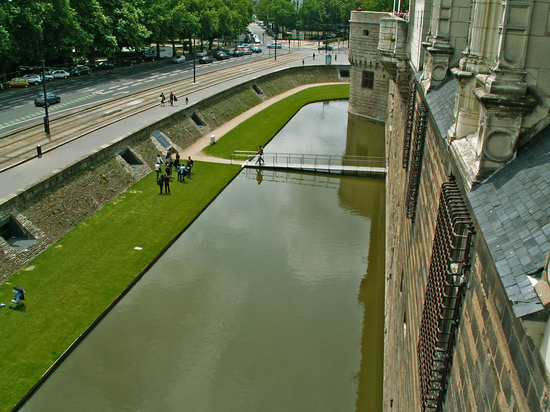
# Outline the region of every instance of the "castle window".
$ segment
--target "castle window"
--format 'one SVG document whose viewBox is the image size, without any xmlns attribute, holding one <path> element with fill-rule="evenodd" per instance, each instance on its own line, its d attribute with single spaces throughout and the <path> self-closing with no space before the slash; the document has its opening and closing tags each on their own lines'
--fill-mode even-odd
<svg viewBox="0 0 550 412">
<path fill-rule="evenodd" d="M 414 133 L 414 141 L 412 145 L 412 153 L 410 163 L 411 168 L 410 171 L 407 192 L 406 205 L 408 218 L 414 221 L 415 217 L 418 198 L 421 172 L 424 150 L 424 146 L 427 130 L 427 109 L 426 104 L 422 103 L 418 105 L 418 112 L 416 115 L 416 121 Z"/>
<path fill-rule="evenodd" d="M 370 71 L 363 71 L 362 83 L 362 87 L 364 88 L 368 88 L 372 89 L 374 86 L 374 72 Z"/>
<path fill-rule="evenodd" d="M 426 288 L 417 349 L 422 406 L 422 411 L 442 411 L 452 363 L 456 339 L 461 317 L 461 309 L 466 291 L 470 269 L 470 250 L 475 232 L 463 198 L 453 175 L 441 187 L 437 220 L 432 248 L 432 253 Z"/>
<path fill-rule="evenodd" d="M 363 35 L 365 36 L 369 36 L 369 30 L 363 30 Z"/>
</svg>

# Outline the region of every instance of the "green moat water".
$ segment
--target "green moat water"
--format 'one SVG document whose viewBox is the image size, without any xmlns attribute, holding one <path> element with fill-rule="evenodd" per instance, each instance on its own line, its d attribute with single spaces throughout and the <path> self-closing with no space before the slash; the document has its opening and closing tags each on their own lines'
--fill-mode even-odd
<svg viewBox="0 0 550 412">
<path fill-rule="evenodd" d="M 26 411 L 121 411 L 326 411 L 381 410 L 382 394 L 384 267 L 384 180 L 374 178 L 248 170 L 241 173 L 141 280 L 44 383 L 22 409 Z M 287 127 L 267 146 L 266 151 L 360 154 L 364 139 L 383 140 L 383 136 L 348 135 L 357 119 L 347 120 L 347 101 L 307 105 L 287 126 L 298 128 L 289 133 Z M 171 222 L 159 222 L 160 229 Z"/>
</svg>

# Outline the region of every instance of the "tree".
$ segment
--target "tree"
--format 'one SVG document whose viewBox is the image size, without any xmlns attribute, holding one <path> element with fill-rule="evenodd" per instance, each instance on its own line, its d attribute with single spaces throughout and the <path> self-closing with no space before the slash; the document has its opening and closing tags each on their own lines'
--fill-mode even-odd
<svg viewBox="0 0 550 412">
<path fill-rule="evenodd" d="M 48 61 L 51 62 L 67 64 L 71 60 L 74 48 L 81 48 L 86 40 L 86 34 L 82 29 L 75 10 L 70 5 L 68 0 L 50 0 L 42 26 L 43 40 L 42 38 L 43 56 L 48 56 Z"/>
<path fill-rule="evenodd" d="M 85 56 L 89 56 L 93 59 L 99 55 L 110 55 L 117 50 L 117 43 L 115 37 L 110 30 L 112 23 L 112 19 L 105 15 L 103 9 L 98 0 L 71 0 L 71 5 L 74 7 L 81 30 L 81 34 L 80 41 L 74 45 L 77 53 Z"/>
</svg>

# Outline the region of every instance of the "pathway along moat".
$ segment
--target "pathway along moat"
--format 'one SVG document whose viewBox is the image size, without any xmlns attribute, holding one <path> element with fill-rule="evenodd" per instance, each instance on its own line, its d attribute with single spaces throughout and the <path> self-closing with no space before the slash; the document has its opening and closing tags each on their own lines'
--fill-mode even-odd
<svg viewBox="0 0 550 412">
<path fill-rule="evenodd" d="M 249 170 L 242 172 L 141 280 L 43 384 L 21 409 L 25 411 L 316 411 L 374 411 L 382 409 L 384 261 L 384 180 L 375 178 Z M 370 155 L 383 155 L 383 128 L 351 116 L 348 124 L 347 101 L 311 104 L 302 109 L 267 147 L 267 151 Z M 160 229 L 171 222 L 159 222 Z"/>
</svg>

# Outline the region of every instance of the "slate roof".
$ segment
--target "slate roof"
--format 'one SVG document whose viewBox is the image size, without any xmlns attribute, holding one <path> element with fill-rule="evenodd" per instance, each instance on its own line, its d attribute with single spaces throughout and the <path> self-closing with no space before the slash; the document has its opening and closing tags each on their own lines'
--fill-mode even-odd
<svg viewBox="0 0 550 412">
<path fill-rule="evenodd" d="M 448 129 L 453 125 L 454 108 L 458 83 L 455 77 L 449 75 L 445 81 L 437 87 L 429 91 L 425 97 L 425 100 L 436 123 L 440 133 L 443 138 L 446 137 Z M 416 75 L 417 82 L 419 82 L 423 72 L 418 72 Z"/>
<path fill-rule="evenodd" d="M 527 275 L 542 270 L 550 245 L 550 128 L 548 128 L 519 149 L 516 157 L 467 195 L 470 201 L 509 298 L 512 302 L 517 318 L 540 311 L 544 308 Z"/>
<path fill-rule="evenodd" d="M 550 127 L 518 150 L 516 157 L 468 194 L 469 199 L 502 281 L 517 318 L 545 309 L 527 276 L 541 270 L 550 247 Z M 428 92 L 425 99 L 442 137 L 446 137 L 447 132 L 453 123 L 454 108 L 458 81 L 452 76 L 448 76 L 445 82 Z M 423 72 L 418 72 L 415 79 L 419 82 Z"/>
</svg>

